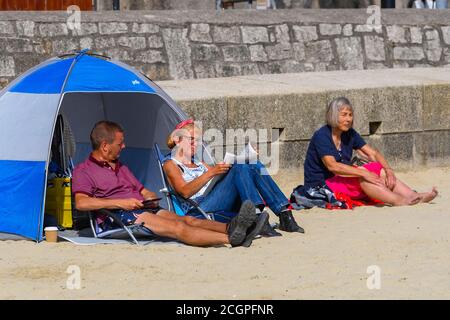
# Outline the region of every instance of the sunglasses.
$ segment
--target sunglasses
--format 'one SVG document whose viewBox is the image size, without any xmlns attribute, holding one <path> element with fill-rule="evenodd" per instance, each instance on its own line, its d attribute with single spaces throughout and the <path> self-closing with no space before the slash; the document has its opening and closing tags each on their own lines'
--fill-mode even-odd
<svg viewBox="0 0 450 320">
<path fill-rule="evenodd" d="M 203 140 L 200 138 L 188 136 L 180 136 L 184 138 L 190 139 L 190 140 L 191 143 L 195 142 L 199 143 Z"/>
</svg>

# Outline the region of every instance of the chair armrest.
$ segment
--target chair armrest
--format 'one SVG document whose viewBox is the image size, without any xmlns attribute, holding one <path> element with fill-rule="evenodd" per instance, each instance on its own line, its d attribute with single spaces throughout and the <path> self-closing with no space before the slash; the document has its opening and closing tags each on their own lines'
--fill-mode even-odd
<svg viewBox="0 0 450 320">
<path fill-rule="evenodd" d="M 213 220 L 211 216 L 204 211 L 197 202 L 189 198 L 186 198 L 176 192 L 177 191 L 172 190 L 167 193 L 174 195 L 174 196 L 182 199 L 182 200 L 187 202 L 187 203 L 195 208 L 200 211 L 200 212 L 205 218 L 209 220 Z"/>
</svg>

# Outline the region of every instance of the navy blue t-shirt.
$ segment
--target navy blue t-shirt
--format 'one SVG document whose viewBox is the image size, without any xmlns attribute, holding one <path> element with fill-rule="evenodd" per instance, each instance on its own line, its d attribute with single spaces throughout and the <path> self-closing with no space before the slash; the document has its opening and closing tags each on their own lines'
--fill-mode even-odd
<svg viewBox="0 0 450 320">
<path fill-rule="evenodd" d="M 351 165 L 351 161 L 353 150 L 362 148 L 366 143 L 360 135 L 352 128 L 348 131 L 342 133 L 340 151 L 336 147 L 332 139 L 331 126 L 325 125 L 315 132 L 309 144 L 304 165 L 304 184 L 306 188 L 325 184 L 325 180 L 333 176 L 333 173 L 328 170 L 322 161 L 322 157 L 329 155 L 334 157 L 336 161 L 346 164 Z"/>
</svg>

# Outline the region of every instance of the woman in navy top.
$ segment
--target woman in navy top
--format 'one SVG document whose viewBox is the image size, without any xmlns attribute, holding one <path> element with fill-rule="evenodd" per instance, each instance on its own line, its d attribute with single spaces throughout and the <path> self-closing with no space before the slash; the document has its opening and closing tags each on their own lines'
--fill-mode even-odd
<svg viewBox="0 0 450 320">
<path fill-rule="evenodd" d="M 319 186 L 327 186 L 335 193 L 340 192 L 354 199 L 363 199 L 369 197 L 391 205 L 412 205 L 421 202 L 428 202 L 435 198 L 438 193 L 435 187 L 427 193 L 417 193 L 396 177 L 392 169 L 382 154 L 367 144 L 361 136 L 353 128 L 353 107 L 348 99 L 341 97 L 332 101 L 328 106 L 326 114 L 327 124 L 315 132 L 310 142 L 304 164 L 305 186 L 306 190 Z M 353 150 L 357 150 L 360 154 L 371 162 L 359 167 L 351 166 L 351 161 Z"/>
</svg>

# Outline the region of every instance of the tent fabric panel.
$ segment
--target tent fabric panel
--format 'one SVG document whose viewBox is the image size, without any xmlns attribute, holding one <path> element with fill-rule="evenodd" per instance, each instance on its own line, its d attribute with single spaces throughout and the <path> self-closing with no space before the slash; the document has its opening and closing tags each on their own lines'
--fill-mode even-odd
<svg viewBox="0 0 450 320">
<path fill-rule="evenodd" d="M 106 116 L 104 108 L 102 94 L 101 92 L 80 93 L 65 93 L 62 100 L 61 107 L 59 112 L 65 116 L 65 118 L 69 120 L 72 130 L 77 142 L 90 143 L 90 133 L 96 122 L 106 119 Z"/>
<path fill-rule="evenodd" d="M 170 96 L 151 80 L 143 75 L 141 76 L 142 80 L 149 86 L 154 90 L 155 94 L 165 101 L 167 105 L 168 105 L 175 111 L 179 114 L 181 119 L 186 119 L 189 117 L 177 104 Z M 114 63 L 131 72 L 136 72 L 135 68 L 125 64 L 119 61 L 114 61 Z"/>
<path fill-rule="evenodd" d="M 48 157 L 48 149 L 52 138 L 54 121 L 59 103 L 59 94 L 33 94 L 13 93 L 9 92 L 0 97 L 0 135 L 2 138 L 2 146 L 0 149 L 0 160 L 17 160 L 40 161 L 47 161 Z"/>
<path fill-rule="evenodd" d="M 164 188 L 164 182 L 161 176 L 158 160 L 154 147 L 150 150 L 149 159 L 149 163 L 152 165 L 149 165 L 146 171 L 146 176 L 143 176 L 140 181 L 143 181 L 143 185 L 148 189 L 156 193 L 161 200 L 160 204 L 162 208 L 169 209 L 169 205 L 166 196 L 160 190 Z"/>
<path fill-rule="evenodd" d="M 64 92 L 97 92 L 101 91 L 106 92 L 116 91 L 125 92 L 145 92 L 152 93 L 155 91 L 149 86 L 136 74 L 117 65 L 111 62 L 96 58 L 86 55 L 80 56 L 71 72 L 64 90 Z"/>
<path fill-rule="evenodd" d="M 61 91 L 65 80 L 74 58 L 69 58 L 71 59 L 58 60 L 38 68 L 34 71 L 27 75 L 9 89 L 10 92 L 30 93 L 41 94 L 59 94 Z"/>
<path fill-rule="evenodd" d="M 155 142 L 161 145 L 165 145 L 167 137 L 177 123 L 184 119 L 176 112 L 158 95 L 142 93 L 114 92 L 100 93 L 65 93 L 60 111 L 70 123 L 77 145 L 80 143 L 86 144 L 90 144 L 89 135 L 96 121 L 107 120 L 118 122 L 125 129 L 125 143 L 127 147 L 133 148 L 152 149 Z"/>
<path fill-rule="evenodd" d="M 74 156 L 72 160 L 73 160 L 75 166 L 86 160 L 88 158 L 92 151 L 92 148 L 90 143 L 77 142 L 76 145 L 76 151 Z"/>
<path fill-rule="evenodd" d="M 107 119 L 121 124 L 125 131 L 125 142 L 128 147 L 149 149 L 153 147 L 154 143 L 166 143 L 169 134 L 182 119 L 162 98 L 157 95 L 152 94 L 130 93 L 119 94 L 109 93 L 104 93 L 103 98 Z"/>
<path fill-rule="evenodd" d="M 14 161 L 0 160 L 0 232 L 5 232 L 20 235 L 38 241 L 42 240 L 43 198 L 44 193 L 45 169 L 46 163 L 43 161 Z"/>
<path fill-rule="evenodd" d="M 126 148 L 122 151 L 120 161 L 127 165 L 141 183 L 147 188 L 158 193 L 163 186 L 153 147 L 155 142 L 164 148 L 168 136 L 178 122 L 184 119 L 181 115 L 177 106 L 175 110 L 168 105 L 166 101 L 156 94 L 120 92 L 96 93 L 80 93 L 65 93 L 60 111 L 70 123 L 76 142 L 76 152 L 73 160 L 76 165 L 85 160 L 91 151 L 89 139 L 90 132 L 95 123 L 100 120 L 108 120 L 118 122 L 124 128 Z"/>
</svg>

